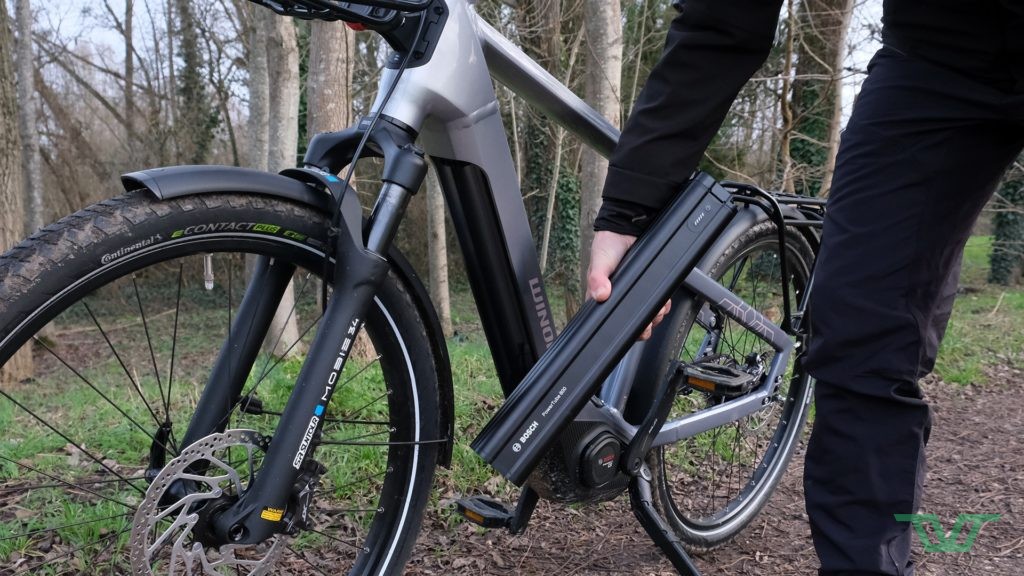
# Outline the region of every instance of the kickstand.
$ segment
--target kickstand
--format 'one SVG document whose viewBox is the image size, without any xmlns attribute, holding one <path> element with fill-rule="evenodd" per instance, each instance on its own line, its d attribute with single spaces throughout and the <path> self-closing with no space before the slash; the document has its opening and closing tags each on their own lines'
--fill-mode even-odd
<svg viewBox="0 0 1024 576">
<path fill-rule="evenodd" d="M 629 491 L 632 510 L 648 534 L 682 576 L 701 576 L 698 569 L 687 553 L 678 537 L 667 525 L 654 506 L 651 485 L 652 474 L 645 462 L 637 474 L 630 480 Z"/>
</svg>

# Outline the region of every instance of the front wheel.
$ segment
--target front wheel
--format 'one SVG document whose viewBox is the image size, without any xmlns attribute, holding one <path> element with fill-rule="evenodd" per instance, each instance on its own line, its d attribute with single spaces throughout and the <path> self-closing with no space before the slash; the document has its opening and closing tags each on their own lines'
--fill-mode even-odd
<svg viewBox="0 0 1024 576">
<path fill-rule="evenodd" d="M 812 380 L 797 361 L 792 361 L 781 383 L 765 407 L 746 418 L 651 452 L 648 463 L 654 475 L 653 486 L 655 505 L 684 543 L 702 550 L 723 544 L 740 532 L 761 510 L 779 482 L 798 443 L 811 397 Z M 784 253 L 780 253 L 777 228 L 768 221 L 752 227 L 715 258 L 706 272 L 772 321 L 780 322 L 783 309 L 780 261 L 786 257 L 792 306 L 795 311 L 806 289 L 813 264 L 813 252 L 807 240 L 797 232 L 788 232 Z M 707 302 L 690 300 L 687 294 L 681 294 L 671 317 L 665 319 L 667 357 L 684 363 L 709 362 L 745 368 L 753 359 L 767 366 L 773 354 L 772 348 Z M 685 387 L 677 393 L 668 422 L 724 402 L 727 398 Z M 799 356 L 805 343 L 798 340 L 794 356 Z"/>
<path fill-rule="evenodd" d="M 160 202 L 143 193 L 133 193 L 88 208 L 48 227 L 0 257 L 0 365 L 9 369 L 29 358 L 33 372 L 0 385 L 0 560 L 4 574 L 124 574 L 141 570 L 129 538 L 134 522 L 157 534 L 168 534 L 163 549 L 146 550 L 148 569 L 154 574 L 399 574 L 412 549 L 428 497 L 442 434 L 439 424 L 437 359 L 430 348 L 426 325 L 401 275 L 391 272 L 371 304 L 365 325 L 324 417 L 323 431 L 308 454 L 323 466 L 305 475 L 314 500 L 306 530 L 259 547 L 210 550 L 195 533 L 173 526 L 165 504 L 147 507 L 146 490 L 188 455 L 181 441 L 204 387 L 224 385 L 208 377 L 239 311 L 248 267 L 258 256 L 295 266 L 292 303 L 282 305 L 279 314 L 298 329 L 290 338 L 284 330 L 268 333 L 263 343 L 278 354 L 263 354 L 245 370 L 248 375 L 221 428 L 229 432 L 197 457 L 207 463 L 223 452 L 217 474 L 234 480 L 223 487 L 206 480 L 207 492 L 237 497 L 258 470 L 320 317 L 317 295 L 328 224 L 326 216 L 308 207 L 280 200 L 237 194 L 207 195 Z"/>
</svg>

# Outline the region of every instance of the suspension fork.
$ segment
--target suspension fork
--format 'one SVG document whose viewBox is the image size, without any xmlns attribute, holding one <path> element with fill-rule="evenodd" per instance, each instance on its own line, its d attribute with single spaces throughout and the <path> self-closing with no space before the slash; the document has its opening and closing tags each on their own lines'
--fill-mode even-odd
<svg viewBox="0 0 1024 576">
<path fill-rule="evenodd" d="M 251 371 L 283 295 L 296 269 L 295 265 L 261 255 L 256 261 L 251 278 L 229 332 L 229 336 L 222 346 L 182 443 L 183 448 L 210 434 L 224 431 L 230 412 L 237 402 L 248 375 Z"/>
<path fill-rule="evenodd" d="M 209 532 L 215 539 L 225 543 L 246 544 L 257 543 L 284 530 L 288 501 L 304 463 L 311 453 L 322 428 L 325 414 L 339 377 L 348 359 L 351 346 L 364 322 L 366 313 L 388 270 L 388 263 L 384 256 L 392 243 L 411 196 L 419 189 L 426 175 L 426 164 L 422 152 L 412 145 L 413 134 L 396 131 L 386 125 L 382 129 L 387 137 L 384 147 L 385 167 L 381 192 L 371 216 L 365 238 L 360 227 L 352 225 L 350 214 L 340 221 L 340 229 L 333 234 L 335 259 L 333 274 L 334 292 L 328 303 L 293 390 L 268 449 L 262 468 L 239 500 L 213 516 Z M 335 176 L 313 170 L 304 170 L 305 177 L 322 181 L 341 201 L 352 198 L 353 192 L 343 193 Z M 407 140 L 404 144 L 394 146 L 396 133 L 398 141 Z M 302 174 L 287 174 L 302 179 Z"/>
</svg>

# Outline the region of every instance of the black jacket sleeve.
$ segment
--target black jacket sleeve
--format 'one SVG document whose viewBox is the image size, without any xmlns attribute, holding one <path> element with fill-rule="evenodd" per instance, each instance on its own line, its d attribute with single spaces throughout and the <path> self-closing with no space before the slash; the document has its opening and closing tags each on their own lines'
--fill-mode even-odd
<svg viewBox="0 0 1024 576">
<path fill-rule="evenodd" d="M 687 0 L 669 29 L 665 50 L 637 101 L 612 158 L 603 194 L 604 201 L 594 228 L 637 235 L 645 229 L 650 220 L 688 180 L 721 124 L 740 89 L 766 59 L 773 44 L 782 0 Z"/>
</svg>

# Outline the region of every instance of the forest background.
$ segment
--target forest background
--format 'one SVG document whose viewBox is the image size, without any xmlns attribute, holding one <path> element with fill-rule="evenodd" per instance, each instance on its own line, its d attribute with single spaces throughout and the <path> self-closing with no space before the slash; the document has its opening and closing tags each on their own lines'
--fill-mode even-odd
<svg viewBox="0 0 1024 576">
<path fill-rule="evenodd" d="M 47 223 L 120 192 L 119 174 L 145 168 L 178 164 L 225 164 L 277 171 L 297 164 L 312 134 L 346 128 L 368 111 L 389 49 L 376 35 L 355 32 L 337 23 L 305 22 L 280 17 L 245 0 L 56 0 L 0 0 L 0 252 Z M 771 56 L 740 94 L 701 164 L 712 175 L 799 194 L 827 197 L 840 133 L 880 38 L 881 0 L 786 0 Z M 483 17 L 620 127 L 624 123 L 662 49 L 667 28 L 676 13 L 669 0 L 480 0 L 476 7 Z M 940 397 L 1008 378 L 1024 351 L 1024 291 L 1020 287 L 1024 249 L 1024 163 L 1016 162 L 1000 186 L 967 247 L 960 299 L 936 369 L 942 380 Z M 580 305 L 592 224 L 607 163 L 499 84 L 497 92 L 549 291 L 564 323 Z M 428 283 L 449 339 L 455 373 L 458 423 L 454 467 L 439 479 L 440 500 L 480 489 L 504 497 L 512 493 L 468 448 L 468 441 L 496 407 L 500 392 L 438 185 L 432 175 L 412 203 L 398 241 L 402 250 Z M 377 185 L 373 162 L 364 164 L 354 180 L 364 206 L 372 206 Z M 448 525 L 436 515 L 425 549 L 458 545 L 443 534 Z M 31 367 L 13 362 L 4 367 L 0 381 L 31 378 Z M 784 486 L 782 502 L 799 503 L 797 480 Z M 463 546 L 491 546 L 475 534 Z M 566 542 L 577 542 L 578 532 L 564 531 Z M 802 528 L 799 512 L 787 522 Z M 775 521 L 784 518 L 778 510 L 767 511 Z M 416 560 L 430 567 L 436 556 Z M 440 573 L 456 573 L 449 562 Z"/>
</svg>

